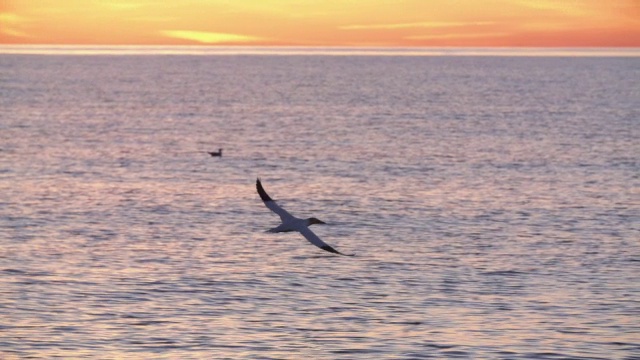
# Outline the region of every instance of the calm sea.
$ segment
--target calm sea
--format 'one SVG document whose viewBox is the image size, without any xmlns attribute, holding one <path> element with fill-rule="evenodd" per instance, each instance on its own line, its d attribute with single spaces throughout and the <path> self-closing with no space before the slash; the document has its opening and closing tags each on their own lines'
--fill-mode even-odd
<svg viewBox="0 0 640 360">
<path fill-rule="evenodd" d="M 406 54 L 104 54 L 58 55 L 2 54 L 0 62 L 0 359 L 448 359 L 640 359 L 640 58 L 607 56 L 462 56 Z M 258 176 L 271 196 L 296 216 L 315 216 L 328 223 L 312 229 L 329 244 L 356 257 L 333 256 L 309 244 L 298 233 L 266 234 L 280 219 L 264 207 L 254 187 Z M 223 158 L 211 158 L 206 152 L 223 148 Z"/>
</svg>

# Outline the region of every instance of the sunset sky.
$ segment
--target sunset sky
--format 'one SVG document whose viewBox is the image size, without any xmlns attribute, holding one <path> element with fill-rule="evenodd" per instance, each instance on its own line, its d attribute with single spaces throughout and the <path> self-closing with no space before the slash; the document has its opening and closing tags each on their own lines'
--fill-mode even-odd
<svg viewBox="0 0 640 360">
<path fill-rule="evenodd" d="M 0 44 L 165 45 L 270 45 L 412 47 L 433 46 L 462 46 L 485 47 L 499 46 L 556 47 L 640 47 L 640 0 L 321 0 L 12 0 L 0 0 Z"/>
</svg>

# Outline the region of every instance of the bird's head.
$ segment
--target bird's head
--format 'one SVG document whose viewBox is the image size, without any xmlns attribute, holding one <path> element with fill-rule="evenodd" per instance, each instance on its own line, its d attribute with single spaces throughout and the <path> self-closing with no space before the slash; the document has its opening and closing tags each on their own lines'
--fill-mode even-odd
<svg viewBox="0 0 640 360">
<path fill-rule="evenodd" d="M 318 224 L 326 224 L 326 223 L 314 217 L 310 218 L 308 220 L 309 225 Z"/>
</svg>

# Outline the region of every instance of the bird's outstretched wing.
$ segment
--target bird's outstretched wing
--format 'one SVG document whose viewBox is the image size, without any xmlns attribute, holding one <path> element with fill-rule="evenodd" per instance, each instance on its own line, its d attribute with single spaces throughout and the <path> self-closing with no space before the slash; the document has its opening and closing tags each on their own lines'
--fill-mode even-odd
<svg viewBox="0 0 640 360">
<path fill-rule="evenodd" d="M 344 254 L 336 250 L 332 247 L 323 241 L 314 233 L 307 227 L 306 227 L 299 231 L 309 242 L 323 250 L 336 254 L 347 256 L 354 256 L 354 254 Z"/>
<path fill-rule="evenodd" d="M 259 178 L 256 182 L 257 191 L 264 203 L 266 207 L 275 213 L 279 215 L 283 223 L 287 220 L 294 218 L 292 215 L 282 208 L 272 199 L 270 197 L 266 192 L 262 186 Z"/>
</svg>

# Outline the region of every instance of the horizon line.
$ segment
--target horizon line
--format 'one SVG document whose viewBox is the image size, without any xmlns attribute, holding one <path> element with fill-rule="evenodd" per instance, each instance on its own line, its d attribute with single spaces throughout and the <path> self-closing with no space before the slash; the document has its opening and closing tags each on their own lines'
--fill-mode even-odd
<svg viewBox="0 0 640 360">
<path fill-rule="evenodd" d="M 640 57 L 640 47 L 488 47 L 386 47 L 364 46 L 305 46 L 289 45 L 283 46 L 219 45 L 96 45 L 74 44 L 0 44 L 0 54 L 7 55 L 212 55 L 308 55 L 363 56 L 499 56 L 586 57 Z"/>
</svg>

